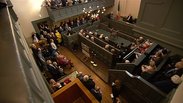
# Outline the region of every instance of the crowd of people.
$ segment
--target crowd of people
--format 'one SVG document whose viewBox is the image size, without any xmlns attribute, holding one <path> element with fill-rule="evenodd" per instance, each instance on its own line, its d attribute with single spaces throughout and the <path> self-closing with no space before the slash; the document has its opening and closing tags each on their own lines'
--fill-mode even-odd
<svg viewBox="0 0 183 103">
<path fill-rule="evenodd" d="M 160 89 L 161 90 L 166 93 L 169 93 L 172 89 L 177 87 L 182 81 L 181 77 L 183 73 L 183 59 L 178 59 L 175 61 L 171 59 L 168 62 L 162 69 L 157 76 L 154 77 L 150 82 Z"/>
<path fill-rule="evenodd" d="M 141 67 L 142 71 L 143 72 L 141 73 L 146 72 L 150 74 L 151 74 L 157 71 L 157 67 L 164 58 L 167 54 L 168 56 L 168 50 L 166 48 L 163 48 L 156 50 L 154 54 L 150 55 L 149 59 L 149 63 L 147 64 L 143 64 Z"/>
<path fill-rule="evenodd" d="M 66 75 L 64 71 L 66 69 L 70 69 L 74 66 L 72 62 L 72 61 L 62 54 L 60 52 L 57 48 L 63 45 L 63 39 L 61 33 L 63 33 L 59 31 L 59 29 L 54 28 L 54 29 L 47 27 L 49 26 L 45 24 L 41 24 L 43 25 L 40 25 L 40 33 L 33 33 L 32 36 L 32 42 L 31 47 L 35 60 L 39 67 L 41 71 L 41 72 L 45 73 L 45 75 L 47 79 L 50 83 L 54 85 L 53 91 L 57 90 L 59 88 L 64 86 L 64 84 L 60 85 L 57 82 L 59 79 Z M 56 87 L 57 89 L 55 89 Z"/>
<path fill-rule="evenodd" d="M 95 21 L 99 19 L 97 18 L 92 18 L 88 16 L 83 16 L 61 22 L 60 25 L 56 25 L 52 28 L 50 28 L 47 24 L 43 24 L 39 25 L 40 33 L 33 33 L 32 36 L 33 43 L 31 44 L 31 48 L 36 61 L 41 71 L 47 71 L 49 74 L 49 78 L 48 80 L 50 84 L 52 89 L 55 91 L 61 88 L 71 81 L 67 80 L 61 83 L 57 81 L 63 76 L 67 74 L 64 73 L 64 68 L 71 68 L 74 66 L 71 60 L 66 57 L 59 52 L 58 47 L 63 45 L 64 42 L 62 34 L 66 31 L 66 35 L 72 35 L 73 32 L 74 34 L 73 28 L 78 27 L 90 21 L 94 22 Z M 125 56 L 132 50 L 136 48 L 139 49 L 135 52 L 135 59 L 137 59 L 141 54 L 145 53 L 148 48 L 152 45 L 152 41 L 148 39 L 146 40 L 142 37 L 137 38 L 134 43 L 133 41 L 130 46 L 126 47 L 123 46 L 123 43 L 119 44 L 115 44 L 109 39 L 112 38 L 116 38 L 119 31 L 115 31 L 112 27 L 111 29 L 110 36 L 104 36 L 104 34 L 100 34 L 97 32 L 92 32 L 82 28 L 78 34 L 84 36 L 89 39 L 93 42 L 95 42 L 95 37 L 96 37 L 102 40 L 107 43 L 107 44 L 103 46 L 103 48 L 109 51 L 114 54 L 115 54 L 115 58 L 116 62 L 126 62 L 127 63 L 132 62 L 132 61 L 128 59 L 124 61 L 123 58 Z M 152 83 L 164 92 L 167 93 L 173 88 L 177 87 L 182 81 L 180 78 L 183 73 L 183 60 L 180 60 L 173 65 L 169 65 L 168 69 L 166 69 L 158 79 L 158 80 L 152 82 Z M 150 58 L 147 64 L 143 64 L 141 65 L 141 69 L 142 73 L 146 72 L 150 74 L 151 74 L 157 71 L 157 67 L 158 65 L 162 60 L 165 55 L 167 55 L 167 50 L 166 48 L 164 49 L 160 49 L 150 56 Z M 77 74 L 77 77 L 95 97 L 100 103 L 102 99 L 102 93 L 99 87 L 95 85 L 95 83 L 92 78 L 88 75 L 83 75 L 81 72 Z M 112 84 L 112 88 L 113 98 L 114 103 L 120 103 L 119 97 L 120 93 L 121 86 L 119 82 L 120 81 L 114 81 L 116 82 Z M 121 51 L 117 53 L 117 52 L 114 48 L 110 48 L 110 44 L 120 50 Z M 50 0 L 55 2 L 57 0 Z"/>
<path fill-rule="evenodd" d="M 110 12 L 107 16 L 108 19 L 113 19 L 113 20 L 115 19 L 115 20 L 121 20 L 122 19 L 124 21 L 129 23 L 135 24 L 137 20 L 137 18 L 134 18 L 130 13 L 128 16 L 123 16 L 123 17 L 121 16 L 121 17 L 118 15 L 115 16 L 113 13 L 113 12 Z M 120 18 L 121 18 L 121 19 Z"/>
<path fill-rule="evenodd" d="M 181 81 L 180 77 L 182 74 L 183 69 L 183 64 L 182 60 L 180 61 L 179 61 L 174 65 L 172 67 L 173 69 L 168 70 L 168 72 L 175 73 L 170 75 L 169 76 L 169 77 L 165 79 L 156 81 L 152 83 L 163 91 L 163 92 L 168 93 L 171 89 L 176 87 Z M 148 64 L 142 64 L 141 67 L 141 73 L 145 73 L 144 72 L 151 74 L 150 75 L 158 71 L 157 68 L 157 67 L 162 61 L 166 55 L 168 55 L 169 50 L 165 48 L 162 47 L 157 49 L 150 54 L 149 59 L 149 60 L 145 62 Z M 146 40 L 142 37 L 137 38 L 128 48 L 124 49 L 124 47 L 123 46 L 123 50 L 125 50 L 129 52 L 130 51 L 136 48 L 137 49 L 134 53 L 134 59 L 136 59 L 142 54 L 148 55 L 146 54 L 146 50 L 154 43 L 151 40 L 147 39 Z M 95 42 L 95 37 L 96 37 L 108 43 L 110 37 L 106 36 L 103 35 L 105 34 L 100 34 L 97 32 L 92 32 L 88 30 L 82 29 L 81 29 L 79 33 L 79 35 L 85 36 L 86 38 L 92 40 L 90 41 Z M 115 49 L 108 49 L 110 48 L 110 44 L 105 44 L 103 48 L 110 51 L 110 52 L 115 53 Z M 128 63 L 133 61 L 128 61 L 126 59 L 127 64 Z M 123 57 L 127 54 L 122 53 L 125 54 L 121 57 Z M 163 87 L 166 86 L 166 88 Z M 163 76 L 166 77 L 168 76 Z"/>
<path fill-rule="evenodd" d="M 117 38 L 118 31 L 117 31 L 112 28 L 111 27 L 110 34 L 109 36 L 105 36 L 104 34 L 100 33 L 96 32 L 98 31 L 93 32 L 85 29 L 81 29 L 79 33 L 79 35 L 85 36 L 85 37 L 89 39 L 93 42 L 95 42 L 95 38 L 97 38 L 105 42 L 106 44 L 102 47 L 109 51 L 115 56 L 114 59 L 115 57 L 115 62 L 123 62 L 127 61 L 131 62 L 138 58 L 141 54 L 145 53 L 145 52 L 152 44 L 152 42 L 148 39 L 146 40 L 142 37 L 140 37 L 135 40 L 131 44 L 131 45 L 125 47 L 123 43 L 116 43 L 110 39 L 113 38 Z M 138 49 L 134 52 L 134 58 L 130 58 L 134 60 L 124 60 L 124 57 L 134 49 L 136 48 Z M 119 50 L 116 50 L 117 49 Z"/>
<path fill-rule="evenodd" d="M 86 3 L 92 0 L 45 0 L 45 6 L 47 6 L 51 8 L 52 9 L 57 9 L 62 7 L 71 6 L 83 3 Z"/>
<path fill-rule="evenodd" d="M 91 21 L 92 22 L 93 22 L 99 19 L 95 18 L 91 18 L 88 16 L 86 16 L 84 15 L 79 17 L 60 22 L 60 25 L 55 25 L 54 27 L 50 27 L 48 24 L 44 23 L 45 24 L 40 24 L 39 27 L 40 32 L 38 33 L 33 33 L 32 36 L 32 43 L 30 47 L 31 47 L 35 60 L 39 67 L 42 72 L 45 73 L 46 71 L 46 78 L 48 78 L 48 82 L 50 78 L 52 82 L 49 83 L 53 84 L 59 80 L 61 77 L 65 76 L 64 69 L 67 68 L 69 69 L 73 67 L 74 66 L 70 59 L 69 59 L 65 56 L 59 52 L 58 47 L 59 47 L 63 46 L 64 42 L 63 37 L 63 33 L 66 35 L 71 35 L 75 32 L 72 29 L 80 26 Z"/>
<path fill-rule="evenodd" d="M 102 93 L 100 89 L 100 87 L 96 86 L 95 82 L 94 81 L 91 76 L 87 75 L 85 75 L 81 72 L 80 71 L 77 75 L 77 77 L 84 85 L 94 96 L 97 100 L 101 103 L 102 99 Z"/>
<path fill-rule="evenodd" d="M 59 33 L 62 33 L 66 31 L 67 32 L 66 35 L 73 35 L 71 34 L 75 32 L 72 30 L 72 29 L 76 27 L 78 27 L 82 25 L 87 23 L 91 23 L 91 24 L 96 21 L 100 19 L 98 17 L 94 18 L 90 16 L 86 15 L 82 15 L 82 16 L 70 19 L 60 22 L 60 25 L 56 25 L 54 26 L 54 30 L 58 30 Z"/>
</svg>

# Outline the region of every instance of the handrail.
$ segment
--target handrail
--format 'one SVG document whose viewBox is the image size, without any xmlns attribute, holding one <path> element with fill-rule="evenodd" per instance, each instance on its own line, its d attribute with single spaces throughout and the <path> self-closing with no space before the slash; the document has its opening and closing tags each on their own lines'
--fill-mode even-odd
<svg viewBox="0 0 183 103">
<path fill-rule="evenodd" d="M 2 17 L 0 20 L 1 24 L 0 25 L 0 34 L 1 32 L 0 39 L 0 44 L 1 50 L 2 50 L 0 54 L 1 58 L 1 75 L 2 73 L 1 78 L 2 82 L 7 83 L 2 87 L 1 88 L 1 93 L 3 93 L 0 98 L 0 100 L 3 100 L 3 102 L 9 102 L 7 101 L 22 103 L 33 103 L 37 102 L 53 103 L 53 101 L 47 88 L 40 72 L 33 58 L 32 53 L 29 48 L 24 36 L 18 23 L 12 15 L 12 6 L 8 6 L 4 8 L 1 8 L 0 13 L 0 17 Z"/>
<path fill-rule="evenodd" d="M 153 100 L 153 98 L 157 98 L 159 100 L 166 97 L 167 95 L 160 90 L 156 87 L 147 81 L 143 79 L 143 78 L 139 76 L 135 76 L 130 73 L 126 70 L 121 70 L 109 69 L 110 75 L 111 79 L 110 77 L 111 82 L 117 79 L 121 80 L 124 86 L 126 86 L 134 92 L 138 91 L 138 93 L 139 91 L 141 95 L 138 96 L 143 96 L 144 98 L 148 98 L 148 100 L 155 101 L 157 102 L 155 103 L 159 102 L 157 100 Z M 148 93 L 152 93 L 153 94 L 148 94 Z M 150 96 L 154 95 L 153 96 L 153 97 Z M 137 93 L 136 95 L 138 95 Z"/>
</svg>

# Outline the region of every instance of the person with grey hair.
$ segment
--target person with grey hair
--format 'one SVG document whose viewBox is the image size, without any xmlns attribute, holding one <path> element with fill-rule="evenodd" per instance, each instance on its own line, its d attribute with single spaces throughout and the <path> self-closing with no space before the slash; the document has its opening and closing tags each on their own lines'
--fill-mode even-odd
<svg viewBox="0 0 183 103">
<path fill-rule="evenodd" d="M 84 76 L 82 72 L 80 72 L 75 76 L 82 82 L 83 82 L 83 78 Z"/>
<path fill-rule="evenodd" d="M 61 76 L 64 76 L 65 74 L 63 70 L 64 69 L 60 67 L 57 63 L 58 62 L 53 62 L 53 66 L 56 67 L 54 68 L 60 72 Z"/>
<path fill-rule="evenodd" d="M 94 41 L 94 37 L 92 36 L 91 36 L 91 41 L 95 42 Z"/>
<path fill-rule="evenodd" d="M 47 63 L 47 67 L 48 71 L 55 80 L 59 79 L 61 77 L 61 73 L 56 69 L 52 63 L 52 61 L 51 60 L 47 60 L 46 63 Z"/>
<path fill-rule="evenodd" d="M 103 39 L 105 39 L 105 41 L 109 42 L 109 37 L 107 36 Z"/>
<path fill-rule="evenodd" d="M 161 90 L 166 93 L 169 93 L 172 89 L 177 87 L 182 81 L 181 77 L 183 73 L 183 61 L 181 60 L 177 62 L 176 62 L 175 66 L 172 68 L 170 68 L 166 70 L 162 73 L 161 74 L 159 78 L 157 79 L 159 80 L 154 81 L 153 84 Z"/>
<path fill-rule="evenodd" d="M 106 44 L 104 48 L 107 50 L 109 50 L 109 46 L 110 48 L 109 44 Z"/>
<path fill-rule="evenodd" d="M 94 88 L 95 87 L 95 83 L 92 78 L 89 77 L 91 76 L 85 75 L 84 75 L 83 79 L 83 83 L 88 90 L 90 90 Z"/>
<path fill-rule="evenodd" d="M 62 86 L 58 81 L 57 83 L 54 79 L 50 79 L 49 81 L 50 85 L 54 92 L 60 89 Z"/>
</svg>

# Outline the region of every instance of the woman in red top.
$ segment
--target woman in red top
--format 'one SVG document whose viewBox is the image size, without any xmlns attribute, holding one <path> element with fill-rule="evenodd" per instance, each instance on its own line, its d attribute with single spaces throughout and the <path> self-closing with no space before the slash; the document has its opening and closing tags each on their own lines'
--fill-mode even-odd
<svg viewBox="0 0 183 103">
<path fill-rule="evenodd" d="M 72 64 L 71 60 L 68 59 L 63 55 L 56 53 L 56 59 L 58 64 L 64 67 L 68 66 L 68 68 L 74 67 L 73 66 L 73 62 Z"/>
</svg>

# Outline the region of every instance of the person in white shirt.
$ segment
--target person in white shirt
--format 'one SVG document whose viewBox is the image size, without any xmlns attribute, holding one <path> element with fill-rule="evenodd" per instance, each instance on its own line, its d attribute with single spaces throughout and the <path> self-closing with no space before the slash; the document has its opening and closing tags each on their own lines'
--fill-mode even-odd
<svg viewBox="0 0 183 103">
<path fill-rule="evenodd" d="M 57 53 L 57 48 L 56 44 L 55 44 L 53 39 L 51 39 L 50 48 L 51 46 L 51 54 L 53 57 L 56 51 Z"/>
<path fill-rule="evenodd" d="M 55 44 L 53 39 L 51 39 L 51 44 L 50 42 L 51 47 L 53 50 L 57 50 L 57 48 L 56 44 Z"/>
</svg>

